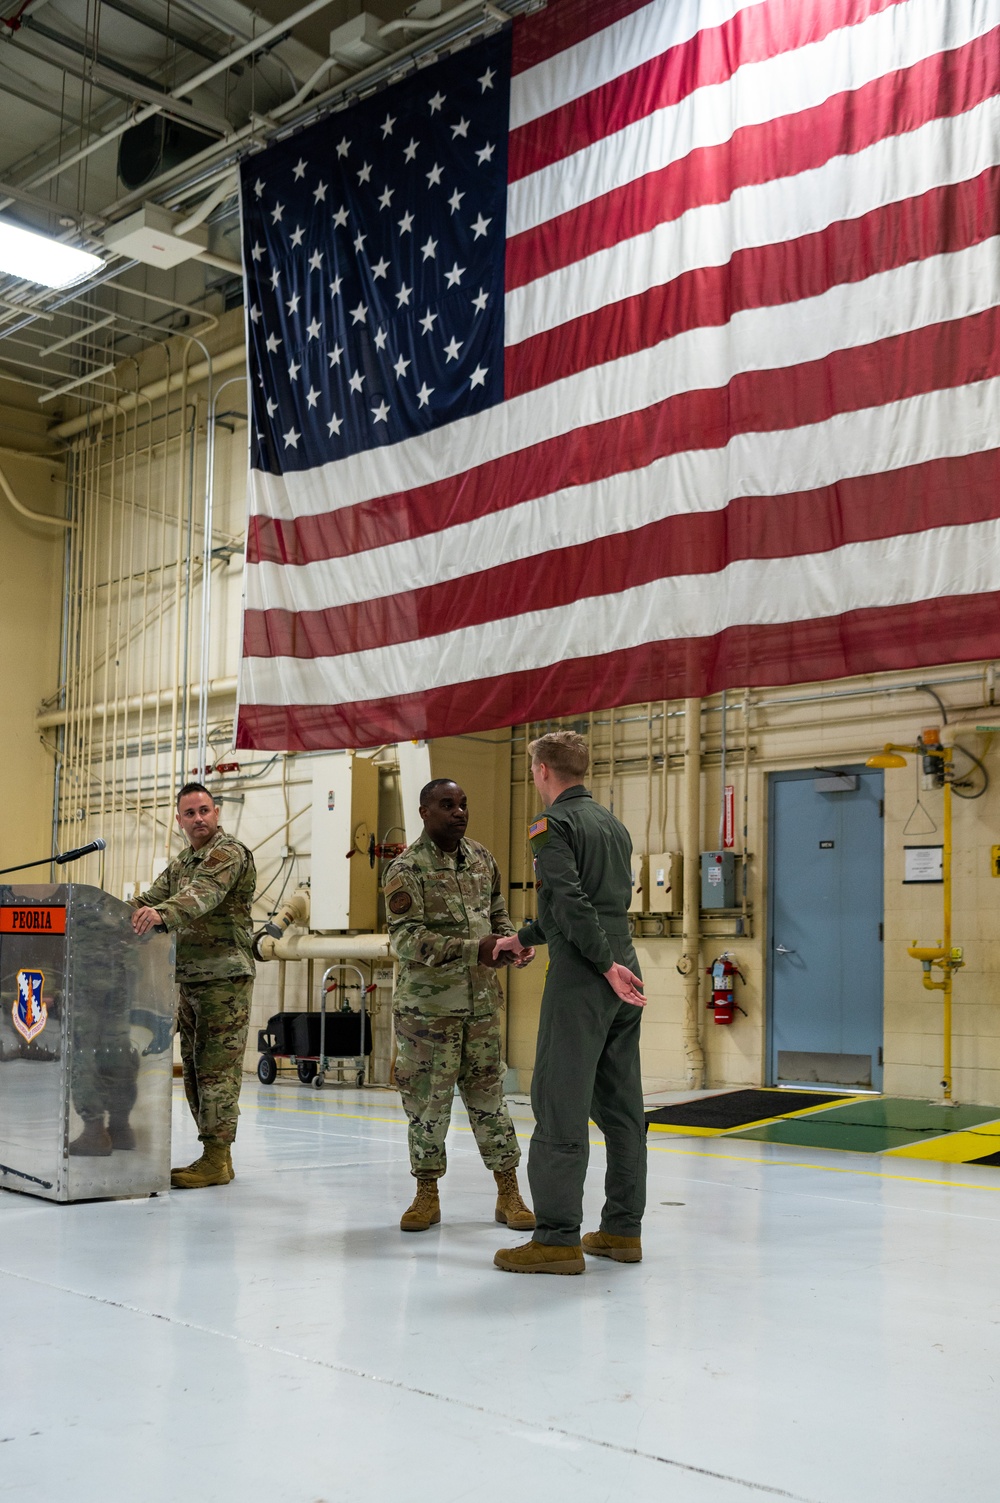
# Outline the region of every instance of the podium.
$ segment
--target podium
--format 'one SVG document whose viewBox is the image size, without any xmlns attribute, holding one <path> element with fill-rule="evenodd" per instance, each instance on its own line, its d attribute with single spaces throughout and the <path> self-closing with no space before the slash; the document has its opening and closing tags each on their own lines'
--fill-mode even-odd
<svg viewBox="0 0 1000 1503">
<path fill-rule="evenodd" d="M 173 1029 L 175 1005 L 173 936 L 152 933 L 139 939 L 131 929 L 130 907 L 101 890 L 84 884 L 0 885 L 0 1187 L 62 1202 L 144 1196 L 169 1188 Z"/>
</svg>

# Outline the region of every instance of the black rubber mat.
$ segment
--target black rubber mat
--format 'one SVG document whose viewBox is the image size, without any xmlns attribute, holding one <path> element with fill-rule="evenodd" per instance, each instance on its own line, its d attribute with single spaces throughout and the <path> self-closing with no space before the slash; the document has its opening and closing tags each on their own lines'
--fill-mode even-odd
<svg viewBox="0 0 1000 1503">
<path fill-rule="evenodd" d="M 830 1105 L 850 1099 L 849 1093 L 827 1093 L 808 1091 L 745 1089 L 663 1107 L 646 1113 L 647 1123 L 724 1130 L 814 1107 Z"/>
</svg>

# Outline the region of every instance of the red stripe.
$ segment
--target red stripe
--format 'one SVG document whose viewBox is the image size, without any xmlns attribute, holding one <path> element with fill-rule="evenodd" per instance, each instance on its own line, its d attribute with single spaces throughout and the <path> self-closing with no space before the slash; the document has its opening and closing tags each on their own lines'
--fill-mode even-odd
<svg viewBox="0 0 1000 1503">
<path fill-rule="evenodd" d="M 702 696 L 735 687 L 774 686 L 1000 657 L 1000 591 L 981 595 L 948 597 L 899 607 L 867 609 L 812 621 L 734 628 L 712 637 L 660 642 L 592 657 L 562 661 L 548 668 L 447 686 L 433 691 L 330 706 L 242 705 L 235 744 L 241 749 L 304 751 L 378 745 L 391 741 L 445 736 L 503 727 L 656 699 Z"/>
<path fill-rule="evenodd" d="M 809 110 L 739 130 L 723 145 L 696 149 L 681 159 L 507 240 L 506 287 L 510 290 L 675 219 L 696 206 L 727 202 L 738 188 L 794 176 L 820 166 L 836 156 L 855 154 L 880 140 L 912 131 L 931 120 L 958 116 L 1000 91 L 1000 27 L 961 48 L 925 60 L 911 68 L 888 74 L 859 89 L 838 94 Z"/>
<path fill-rule="evenodd" d="M 647 7 L 649 0 L 550 0 L 545 9 L 533 15 L 516 19 L 513 26 L 512 70 L 515 75 L 525 71 L 598 33 L 634 13 Z"/>
<path fill-rule="evenodd" d="M 508 399 L 600 364 L 627 356 L 698 327 L 724 325 L 738 312 L 813 298 L 836 286 L 860 282 L 874 275 L 919 260 L 968 248 L 1000 233 L 1000 167 L 992 167 L 968 182 L 932 189 L 919 197 L 885 205 L 853 220 L 839 222 L 800 239 L 735 252 L 727 265 L 694 269 L 661 286 L 604 307 L 509 347 L 505 357 L 505 394 Z"/>
<path fill-rule="evenodd" d="M 686 392 L 620 418 L 585 426 L 422 488 L 375 499 L 331 513 L 284 522 L 252 516 L 248 530 L 247 562 L 303 563 L 328 557 L 340 557 L 451 527 L 566 487 L 590 484 L 616 474 L 639 469 L 668 454 L 724 446 L 739 433 L 775 432 L 825 421 L 835 414 L 879 406 L 933 390 L 966 385 L 1000 374 L 1000 309 L 992 308 L 974 316 L 927 327 L 789 368 L 741 373 L 721 388 Z"/>
<path fill-rule="evenodd" d="M 585 148 L 660 109 L 675 105 L 699 88 L 724 83 L 740 67 L 797 50 L 847 26 L 853 26 L 905 0 L 829 0 L 821 7 L 804 5 L 802 0 L 773 0 L 741 12 L 716 28 L 706 29 L 618 77 L 512 131 L 509 139 L 508 178 L 512 182 Z"/>
<path fill-rule="evenodd" d="M 357 604 L 312 611 L 246 611 L 243 654 L 247 657 L 330 657 L 431 637 L 534 611 L 564 607 L 579 599 L 618 593 L 661 579 L 698 574 L 715 575 L 736 559 L 784 558 L 826 551 L 848 544 L 989 520 L 996 515 L 1000 480 L 1000 449 L 983 453 L 934 461 L 882 474 L 845 479 L 831 486 L 774 497 L 740 497 L 720 511 L 664 518 L 631 531 L 509 562 L 474 575 Z"/>
</svg>

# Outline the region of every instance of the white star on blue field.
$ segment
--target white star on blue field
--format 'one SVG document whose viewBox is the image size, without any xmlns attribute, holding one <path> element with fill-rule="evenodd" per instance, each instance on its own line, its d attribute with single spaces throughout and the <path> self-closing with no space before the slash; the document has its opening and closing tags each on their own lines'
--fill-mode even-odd
<svg viewBox="0 0 1000 1503">
<path fill-rule="evenodd" d="M 242 166 L 242 207 L 253 418 L 251 440 L 253 467 L 274 473 L 313 468 L 372 447 L 391 444 L 492 406 L 503 398 L 505 218 L 511 33 L 508 28 L 474 47 L 468 48 L 252 157 Z"/>
</svg>

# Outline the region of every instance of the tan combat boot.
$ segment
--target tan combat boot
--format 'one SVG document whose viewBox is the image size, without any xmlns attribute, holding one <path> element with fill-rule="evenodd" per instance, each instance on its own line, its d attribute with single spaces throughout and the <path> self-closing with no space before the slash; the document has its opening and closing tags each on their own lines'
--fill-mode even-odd
<svg viewBox="0 0 1000 1503">
<path fill-rule="evenodd" d="M 231 1149 L 231 1145 L 227 1145 L 226 1152 L 226 1159 L 230 1183 L 235 1177 L 235 1172 L 233 1167 Z"/>
<path fill-rule="evenodd" d="M 231 1178 L 227 1160 L 227 1145 L 214 1140 L 204 1140 L 202 1156 L 189 1166 L 171 1171 L 171 1186 L 177 1188 L 198 1188 L 228 1184 Z"/>
<path fill-rule="evenodd" d="M 629 1263 L 636 1263 L 642 1261 L 641 1239 L 637 1237 L 627 1237 L 599 1231 L 585 1234 L 582 1239 L 582 1246 L 585 1253 L 609 1258 L 615 1261 Z"/>
<path fill-rule="evenodd" d="M 113 1150 L 113 1142 L 102 1117 L 85 1121 L 82 1131 L 68 1146 L 68 1153 L 72 1156 L 110 1156 Z"/>
<path fill-rule="evenodd" d="M 439 1224 L 441 1220 L 437 1178 L 418 1178 L 416 1194 L 412 1203 L 402 1216 L 400 1222 L 400 1230 L 415 1232 L 427 1230 L 431 1225 Z"/>
<path fill-rule="evenodd" d="M 516 1169 L 512 1167 L 504 1171 L 494 1172 L 498 1194 L 495 1212 L 495 1220 L 513 1230 L 521 1231 L 534 1229 L 536 1224 L 534 1214 L 524 1203 L 519 1190 Z"/>
<path fill-rule="evenodd" d="M 540 1244 L 532 1240 L 522 1246 L 498 1251 L 494 1258 L 494 1265 L 504 1271 L 528 1274 L 574 1275 L 584 1273 L 586 1265 L 580 1245 L 568 1246 Z"/>
</svg>

